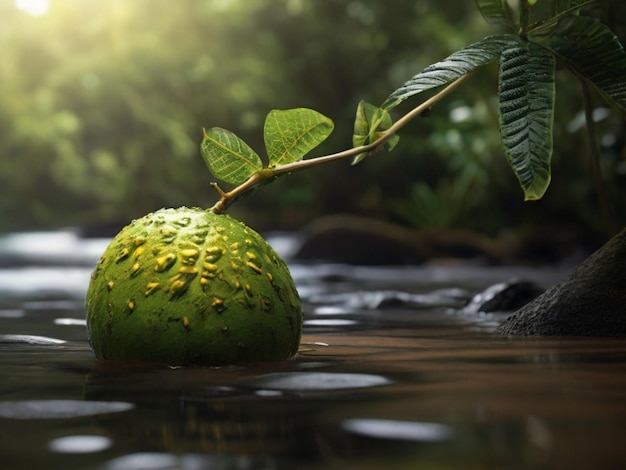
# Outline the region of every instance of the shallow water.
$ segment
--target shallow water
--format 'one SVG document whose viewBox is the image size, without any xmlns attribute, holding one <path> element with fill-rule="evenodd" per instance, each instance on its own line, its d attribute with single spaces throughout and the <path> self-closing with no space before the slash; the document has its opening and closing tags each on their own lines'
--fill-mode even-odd
<svg viewBox="0 0 626 470">
<path fill-rule="evenodd" d="M 522 468 L 613 469 L 626 468 L 624 429 L 626 422 L 626 339 L 511 339 L 493 336 L 489 332 L 506 314 L 464 314 L 460 309 L 471 293 L 514 276 L 537 281 L 546 287 L 564 277 L 565 269 L 494 268 L 448 265 L 407 268 L 369 268 L 344 266 L 290 264 L 305 306 L 304 335 L 298 356 L 293 360 L 251 367 L 199 368 L 173 368 L 96 362 L 85 339 L 83 300 L 91 269 L 107 240 L 82 240 L 66 232 L 59 234 L 29 234 L 27 249 L 15 250 L 20 234 L 0 241 L 0 469 L 43 468 L 84 469 L 293 469 L 342 468 L 445 469 Z"/>
</svg>

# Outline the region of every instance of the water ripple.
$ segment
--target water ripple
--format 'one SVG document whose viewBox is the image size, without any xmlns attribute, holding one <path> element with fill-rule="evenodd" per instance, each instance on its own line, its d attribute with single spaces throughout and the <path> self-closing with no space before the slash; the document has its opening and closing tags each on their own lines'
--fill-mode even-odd
<svg viewBox="0 0 626 470">
<path fill-rule="evenodd" d="M 443 424 L 379 419 L 351 419 L 343 421 L 342 428 L 351 433 L 367 437 L 385 439 L 424 442 L 440 442 L 450 440 L 453 436 L 453 432 L 452 428 Z"/>
<path fill-rule="evenodd" d="M 63 340 L 49 337 L 32 335 L 4 334 L 0 336 L 0 344 L 18 344 L 41 345 L 57 345 L 67 343 Z"/>
<path fill-rule="evenodd" d="M 243 381 L 246 385 L 265 390 L 276 390 L 306 392 L 307 391 L 331 391 L 346 390 L 381 386 L 391 384 L 390 380 L 382 376 L 370 374 L 342 373 L 312 372 L 297 372 L 285 373 L 277 372 L 262 375 Z"/>
<path fill-rule="evenodd" d="M 0 417 L 4 418 L 21 419 L 58 419 L 79 417 L 121 412 L 131 410 L 136 406 L 132 403 L 111 401 L 112 402 L 68 400 L 24 400 L 22 401 L 8 401 L 0 402 Z"/>
<path fill-rule="evenodd" d="M 110 438 L 104 436 L 92 435 L 76 435 L 72 436 L 66 436 L 54 439 L 48 443 L 48 447 L 51 451 L 59 453 L 76 454 L 82 454 L 100 452 L 109 448 L 112 446 L 113 442 Z"/>
</svg>

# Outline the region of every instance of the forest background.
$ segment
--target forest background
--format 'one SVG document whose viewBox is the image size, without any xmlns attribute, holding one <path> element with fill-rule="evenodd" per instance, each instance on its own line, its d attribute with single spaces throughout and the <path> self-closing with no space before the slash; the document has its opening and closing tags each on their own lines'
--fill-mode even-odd
<svg viewBox="0 0 626 470">
<path fill-rule="evenodd" d="M 361 100 L 379 104 L 402 83 L 428 65 L 489 34 L 502 32 L 484 21 L 472 0 L 175 0 L 49 0 L 44 14 L 32 14 L 17 7 L 19 0 L 0 0 L 0 231 L 68 227 L 118 227 L 159 207 L 195 206 L 210 207 L 217 199 L 199 149 L 203 127 L 221 126 L 236 133 L 254 148 L 263 149 L 263 119 L 270 110 L 309 106 L 335 120 L 336 130 L 315 155 L 350 148 L 356 104 Z M 259 231 L 299 229 L 317 216 L 340 213 L 369 216 L 417 228 L 463 228 L 494 236 L 505 230 L 573 233 L 582 239 L 606 238 L 613 225 L 626 225 L 626 121 L 594 95 L 595 113 L 602 167 L 612 207 L 612 221 L 600 205 L 589 159 L 580 86 L 563 70 L 558 74 L 551 187 L 541 201 L 526 202 L 501 148 L 497 114 L 497 65 L 492 63 L 435 107 L 431 115 L 415 121 L 402 130 L 400 142 L 392 154 L 381 153 L 356 167 L 341 162 L 285 177 L 232 207 L 230 213 Z M 624 43 L 626 32 L 626 1 L 602 1 L 589 12 L 606 22 Z"/>
</svg>

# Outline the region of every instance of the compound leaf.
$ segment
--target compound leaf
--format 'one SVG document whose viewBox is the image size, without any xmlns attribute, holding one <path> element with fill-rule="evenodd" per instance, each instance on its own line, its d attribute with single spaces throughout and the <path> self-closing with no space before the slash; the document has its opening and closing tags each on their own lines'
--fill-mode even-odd
<svg viewBox="0 0 626 470">
<path fill-rule="evenodd" d="M 201 145 L 201 154 L 206 164 L 213 175 L 217 178 L 229 183 L 238 185 L 243 183 L 254 173 L 262 168 L 262 163 L 260 158 L 246 143 L 233 133 L 222 128 L 216 127 L 207 130 L 203 129 L 203 139 Z"/>
<path fill-rule="evenodd" d="M 596 88 L 607 99 L 614 102 L 622 112 L 626 112 L 626 54 L 616 35 L 606 26 L 595 20 L 587 17 L 572 15 L 567 15 L 553 24 L 531 32 L 529 38 L 545 46 L 566 62 L 568 66 L 577 72 Z"/>
<path fill-rule="evenodd" d="M 429 66 L 406 82 L 389 96 L 382 106 L 383 109 L 389 110 L 408 98 L 427 90 L 448 84 L 486 64 L 499 57 L 504 49 L 518 43 L 517 36 L 510 34 L 489 36 L 454 53 L 445 59 Z"/>
<path fill-rule="evenodd" d="M 305 108 L 296 108 L 287 110 L 272 110 L 267 116 L 264 127 L 264 138 L 270 167 L 287 164 L 301 160 L 306 154 L 325 140 L 333 131 L 334 125 L 331 119 L 314 110 Z"/>
<path fill-rule="evenodd" d="M 525 195 L 525 200 L 533 200 L 540 199 L 546 191 L 551 179 L 550 164 L 553 149 L 552 134 L 555 91 L 554 84 L 555 65 L 554 56 L 537 44 L 531 42 L 525 45 L 521 44 L 504 50 L 501 57 L 498 93 L 499 103 L 500 125 L 504 150 L 510 164 L 518 178 Z"/>
</svg>

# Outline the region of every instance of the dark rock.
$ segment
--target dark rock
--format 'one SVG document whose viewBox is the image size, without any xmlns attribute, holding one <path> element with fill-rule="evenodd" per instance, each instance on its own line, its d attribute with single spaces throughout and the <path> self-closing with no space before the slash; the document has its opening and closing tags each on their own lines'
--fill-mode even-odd
<svg viewBox="0 0 626 470">
<path fill-rule="evenodd" d="M 569 336 L 592 337 L 613 337 L 626 336 L 626 229 L 624 229 L 584 261 L 562 282 L 554 286 L 506 319 L 495 331 L 499 334 L 517 336 Z"/>
<path fill-rule="evenodd" d="M 458 308 L 466 302 L 465 292 L 458 289 L 441 289 L 428 293 L 420 294 L 391 290 L 367 291 L 356 291 L 333 294 L 314 295 L 304 299 L 310 303 L 343 308 L 347 311 L 354 311 L 362 309 L 373 310 L 396 309 L 410 309 L 414 310 L 438 307 Z"/>
<path fill-rule="evenodd" d="M 498 312 L 502 312 L 513 311 L 525 305 L 534 299 L 542 293 L 543 289 L 533 282 L 523 280 L 513 279 L 508 281 L 495 284 L 480 292 L 474 295 L 463 309 L 463 313 Z"/>
</svg>

